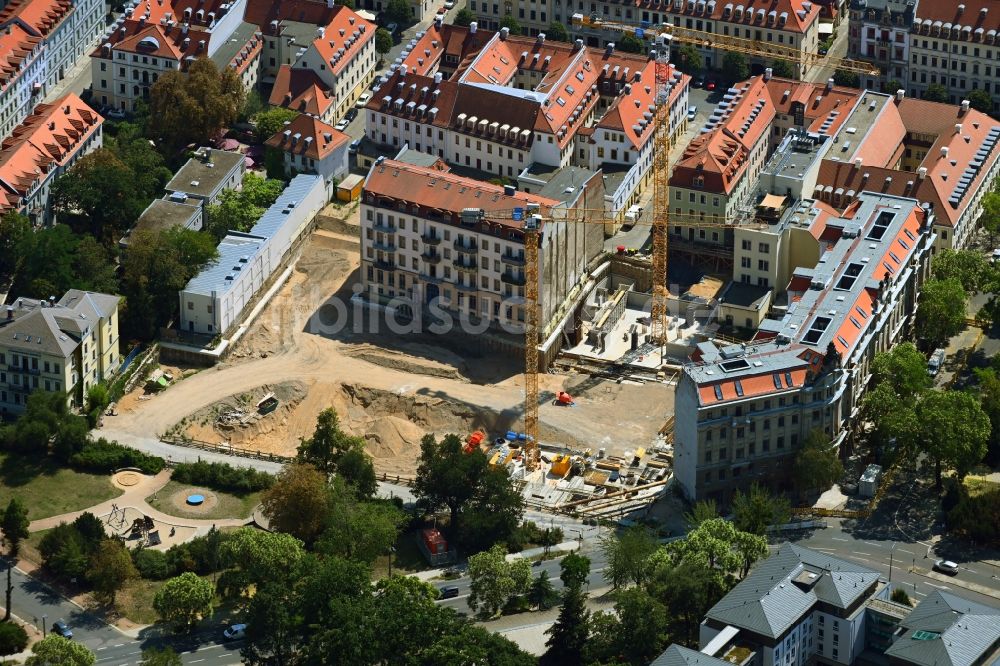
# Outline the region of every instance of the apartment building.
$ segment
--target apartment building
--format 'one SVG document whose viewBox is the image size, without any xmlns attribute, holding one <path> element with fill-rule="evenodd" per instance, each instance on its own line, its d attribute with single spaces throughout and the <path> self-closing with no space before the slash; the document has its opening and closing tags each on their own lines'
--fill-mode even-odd
<svg viewBox="0 0 1000 666">
<path fill-rule="evenodd" d="M 15 210 L 28 216 L 36 226 L 48 225 L 54 220 L 48 201 L 51 186 L 55 179 L 67 171 L 79 158 L 102 145 L 102 117 L 73 93 L 69 93 L 49 104 L 40 104 L 0 145 L 0 180 L 5 185 L 0 191 L 0 214 Z"/>
<path fill-rule="evenodd" d="M 75 290 L 70 290 L 59 301 L 18 298 L 5 307 L 5 315 L 0 324 L 0 410 L 5 417 L 18 414 L 24 410 L 28 395 L 37 389 L 66 394 L 69 406 L 83 406 L 87 389 L 115 375 L 120 365 L 118 326 L 118 296 Z"/>
<path fill-rule="evenodd" d="M 0 77 L 0 136 L 6 136 L 31 113 L 35 106 L 43 100 L 50 87 L 62 79 L 98 36 L 104 25 L 104 3 L 97 0 L 11 0 L 0 9 L 0 59 L 4 64 Z"/>
<path fill-rule="evenodd" d="M 469 0 L 469 7 L 482 28 L 497 29 L 504 16 L 511 14 L 531 36 L 545 31 L 552 21 L 562 23 L 577 37 L 583 38 L 588 46 L 599 47 L 620 38 L 620 34 L 597 27 L 573 25 L 572 17 L 576 12 L 597 20 L 634 24 L 636 28 L 667 24 L 718 34 L 795 48 L 804 54 L 817 52 L 819 40 L 819 21 L 824 5 L 806 0 L 776 0 L 765 5 L 717 0 L 656 0 L 622 3 L 615 0 L 584 1 L 580 0 Z M 699 46 L 706 68 L 719 69 L 726 51 Z M 754 73 L 761 73 L 770 61 L 747 56 Z M 656 47 L 649 41 L 649 48 Z"/>
<path fill-rule="evenodd" d="M 850 12 L 850 55 L 878 64 L 884 71 L 877 84 L 896 83 L 912 97 L 922 97 L 930 84 L 939 84 L 946 89 L 951 103 L 958 104 L 974 90 L 982 90 L 994 97 L 991 112 L 1000 111 L 1000 104 L 996 97 L 1000 92 L 1000 41 L 996 40 L 1000 26 L 1000 12 L 992 0 L 971 0 L 959 3 L 928 0 L 853 0 Z M 871 77 L 863 77 L 862 87 L 873 82 Z"/>
<path fill-rule="evenodd" d="M 785 542 L 709 610 L 700 626 L 699 651 L 673 644 L 652 662 L 651 666 L 723 666 L 727 664 L 752 664 L 756 666 L 804 666 L 811 663 L 826 666 L 851 666 L 857 663 L 885 663 L 895 666 L 992 666 L 1000 654 L 1000 610 L 936 589 L 913 607 L 891 601 L 892 583 L 887 583 L 876 570 L 824 553 Z"/>
<path fill-rule="evenodd" d="M 608 196 L 616 211 L 635 203 L 650 177 L 655 89 L 655 61 L 647 57 L 617 52 L 612 45 L 603 50 L 586 48 L 580 41 L 570 44 L 547 41 L 543 34 L 533 39 L 510 36 L 506 30 L 485 35 L 474 23 L 466 30 L 438 25 L 417 38 L 397 69 L 382 79 L 366 109 L 366 134 L 373 143 L 392 148 L 410 147 L 476 173 L 484 180 L 494 177 L 514 179 L 535 164 L 556 168 L 574 166 L 620 174 Z M 669 95 L 671 130 L 679 133 L 685 123 L 689 77 L 671 69 Z"/>
<path fill-rule="evenodd" d="M 816 265 L 795 267 L 786 289 L 788 304 L 781 319 L 764 319 L 752 344 L 719 348 L 704 342 L 683 371 L 676 392 L 675 475 L 681 489 L 691 501 L 709 498 L 725 505 L 735 491 L 756 482 L 785 487 L 791 459 L 813 430 L 821 432 L 838 447 L 859 407 L 870 374 L 869 363 L 875 354 L 888 348 L 904 334 L 914 311 L 918 289 L 927 273 L 930 251 L 935 239 L 933 213 L 914 199 L 864 191 L 844 213 L 835 216 L 805 200 L 787 210 L 787 224 L 802 225 L 822 242 Z"/>
<path fill-rule="evenodd" d="M 568 209 L 600 203 L 601 191 L 587 183 L 578 189 L 570 205 L 550 198 L 455 175 L 440 163 L 433 167 L 422 167 L 394 160 L 377 161 L 365 181 L 361 206 L 361 280 L 368 303 L 389 306 L 404 315 L 414 316 L 430 306 L 491 330 L 523 333 L 526 276 L 523 227 L 534 206 L 543 218 L 538 265 L 540 322 L 546 328 L 588 273 L 588 264 L 600 253 L 604 237 L 600 226 L 565 222 Z"/>
<path fill-rule="evenodd" d="M 137 3 L 115 21 L 97 49 L 91 54 L 92 84 L 94 100 L 130 112 L 139 100 L 148 100 L 151 87 L 165 71 L 184 71 L 196 59 L 206 57 L 213 59 L 219 68 L 230 67 L 237 72 L 246 91 L 256 84 L 263 47 L 263 39 L 257 26 L 242 21 L 247 0 L 224 2 L 218 0 L 175 0 L 161 2 Z"/>
<path fill-rule="evenodd" d="M 286 174 L 305 173 L 314 173 L 323 176 L 328 199 L 334 197 L 336 184 L 348 171 L 348 148 L 351 137 L 310 115 L 302 114 L 295 118 L 280 131 L 267 140 L 266 145 L 283 153 Z"/>
<path fill-rule="evenodd" d="M 216 204 L 225 190 L 240 189 L 246 170 L 245 156 L 240 153 L 202 147 L 179 169 L 165 186 L 166 197 L 174 201 L 180 201 L 201 207 L 203 213 L 207 206 Z"/>
</svg>

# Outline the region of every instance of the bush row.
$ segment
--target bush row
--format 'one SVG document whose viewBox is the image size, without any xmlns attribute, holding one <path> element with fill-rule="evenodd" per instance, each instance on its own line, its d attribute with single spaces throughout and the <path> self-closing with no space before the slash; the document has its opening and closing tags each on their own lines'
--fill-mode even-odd
<svg viewBox="0 0 1000 666">
<path fill-rule="evenodd" d="M 140 469 L 144 474 L 156 474 L 164 468 L 165 462 L 162 458 L 144 453 L 101 438 L 85 444 L 82 449 L 70 457 L 70 465 L 79 470 L 100 473 L 109 473 L 124 467 L 132 467 Z"/>
<path fill-rule="evenodd" d="M 200 461 L 195 463 L 182 463 L 175 466 L 172 475 L 172 479 L 181 483 L 208 487 L 214 490 L 238 493 L 246 493 L 264 490 L 271 487 L 275 478 L 270 474 L 249 468 L 234 467 L 226 463 L 211 463 Z"/>
</svg>

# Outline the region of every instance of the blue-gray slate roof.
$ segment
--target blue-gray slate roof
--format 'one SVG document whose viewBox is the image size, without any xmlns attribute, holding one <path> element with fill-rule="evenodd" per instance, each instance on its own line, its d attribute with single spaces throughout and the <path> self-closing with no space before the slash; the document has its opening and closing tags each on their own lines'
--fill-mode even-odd
<svg viewBox="0 0 1000 666">
<path fill-rule="evenodd" d="M 971 666 L 1000 646 L 1000 609 L 980 604 L 940 590 L 936 590 L 919 603 L 901 624 L 907 631 L 886 650 L 887 656 L 922 666 Z"/>
<path fill-rule="evenodd" d="M 650 664 L 650 666 L 733 666 L 730 662 L 675 644 L 669 647 Z"/>
</svg>

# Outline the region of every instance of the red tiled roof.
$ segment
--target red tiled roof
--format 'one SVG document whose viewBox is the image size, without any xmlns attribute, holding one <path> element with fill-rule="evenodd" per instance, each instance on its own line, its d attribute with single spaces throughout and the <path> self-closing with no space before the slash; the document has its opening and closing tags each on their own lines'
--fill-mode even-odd
<svg viewBox="0 0 1000 666">
<path fill-rule="evenodd" d="M 269 100 L 270 105 L 288 108 L 302 113 L 306 113 L 321 117 L 334 103 L 333 93 L 312 69 L 293 68 L 289 65 L 285 64 L 279 68 Z"/>
<path fill-rule="evenodd" d="M 174 26 L 144 23 L 137 21 L 127 20 L 116 30 L 109 34 L 101 44 L 91 55 L 92 57 L 110 59 L 114 50 L 166 58 L 183 63 L 189 58 L 194 59 L 208 56 L 208 44 L 212 34 L 192 27 L 185 34 L 180 26 Z"/>
<path fill-rule="evenodd" d="M 742 395 L 737 394 L 736 380 L 723 378 L 718 381 L 710 383 L 699 383 L 698 388 L 700 403 L 707 404 L 731 400 L 751 398 L 755 396 L 764 395 L 775 393 L 774 370 L 769 370 L 753 375 L 745 375 L 738 378 L 741 386 Z M 781 370 L 782 379 L 786 371 L 790 373 L 792 380 L 792 387 L 800 387 L 804 385 L 809 363 L 803 361 L 802 365 L 797 367 L 783 366 Z M 720 390 L 723 399 L 718 399 L 715 392 L 717 386 Z"/>
<path fill-rule="evenodd" d="M 480 30 L 472 34 L 467 27 L 445 24 L 438 26 L 435 21 L 426 31 L 403 62 L 410 72 L 425 75 L 431 75 L 437 71 L 439 64 L 444 56 L 449 56 L 459 63 L 476 55 L 488 42 L 494 33 Z"/>
<path fill-rule="evenodd" d="M 268 31 L 272 21 L 290 20 L 302 23 L 310 23 L 316 25 L 327 25 L 337 11 L 338 4 L 331 8 L 324 0 L 248 0 L 243 21 L 257 25 L 268 34 L 274 34 Z"/>
<path fill-rule="evenodd" d="M 821 10 L 820 5 L 802 0 L 732 0 L 732 10 L 725 20 L 723 16 L 729 0 L 715 2 L 714 11 L 708 11 L 702 3 L 700 12 L 698 3 L 684 0 L 679 11 L 657 0 L 635 0 L 636 7 L 653 12 L 663 12 L 668 16 L 686 16 L 696 20 L 713 20 L 742 25 L 751 28 L 764 26 L 777 31 L 781 15 L 786 14 L 786 24 L 779 29 L 789 32 L 802 33 L 812 24 L 818 20 Z M 752 10 L 751 12 L 743 11 L 741 20 L 736 20 L 736 7 Z M 773 11 L 774 23 L 769 23 L 768 16 Z M 808 12 L 803 5 L 811 5 Z M 763 17 L 758 14 L 760 10 L 764 11 Z M 717 26 L 716 32 L 720 32 Z"/>
<path fill-rule="evenodd" d="M 26 60 L 41 40 L 41 38 L 30 34 L 19 24 L 15 22 L 7 27 L 4 31 L 0 31 L 0 89 L 6 88 L 20 72 L 22 63 Z"/>
<path fill-rule="evenodd" d="M 0 146 L 0 210 L 6 211 L 19 206 L 23 198 L 32 188 L 37 180 L 56 166 L 63 166 L 76 152 L 79 147 L 103 123 L 103 118 L 94 111 L 75 94 L 70 93 L 49 104 L 42 104 L 36 107 L 32 115 L 25 119 Z"/>
<path fill-rule="evenodd" d="M 267 140 L 265 145 L 293 154 L 302 155 L 315 160 L 325 159 L 339 147 L 350 141 L 349 136 L 329 125 L 309 115 L 300 114 L 281 130 Z M 295 134 L 301 135 L 298 139 L 292 140 Z"/>
<path fill-rule="evenodd" d="M 916 17 L 929 22 L 939 21 L 954 25 L 970 26 L 973 31 L 981 27 L 987 31 L 991 29 L 1000 30 L 1000 4 L 995 0 L 962 0 L 962 2 L 925 2 L 918 5 L 916 13 Z M 988 10 L 984 15 L 983 8 Z M 960 5 L 964 10 L 959 10 Z"/>
<path fill-rule="evenodd" d="M 890 99 L 866 135 L 854 156 L 862 159 L 863 165 L 890 167 L 896 165 L 892 159 L 903 142 L 906 132 L 896 104 Z"/>
<path fill-rule="evenodd" d="M 73 9 L 73 3 L 69 0 L 11 0 L 0 12 L 0 25 L 5 24 L 13 20 L 19 21 L 37 31 L 38 36 L 48 36 L 55 28 Z"/>
<path fill-rule="evenodd" d="M 825 84 L 817 84 L 781 78 L 772 77 L 766 84 L 770 98 L 775 107 L 776 114 L 793 115 L 792 104 L 800 101 L 803 105 L 804 117 L 812 122 L 807 123 L 809 131 L 818 131 L 818 127 L 829 117 L 832 111 L 838 111 L 826 133 L 831 135 L 837 131 L 846 118 L 849 112 L 862 92 L 856 89 L 834 86 L 828 90 Z"/>
<path fill-rule="evenodd" d="M 374 39 L 376 26 L 362 18 L 347 6 L 338 5 L 335 12 L 323 28 L 323 35 L 316 38 L 313 42 L 314 47 L 327 65 L 331 72 L 335 74 L 344 68 L 363 48 L 367 43 Z"/>
<path fill-rule="evenodd" d="M 543 217 L 549 208 L 558 205 L 558 201 L 532 194 L 516 191 L 511 195 L 506 194 L 503 187 L 435 169 L 430 169 L 392 160 L 385 160 L 372 167 L 365 183 L 365 196 L 372 195 L 405 202 L 448 215 L 459 216 L 464 208 L 477 207 L 485 210 L 487 223 L 504 228 L 523 229 L 523 221 L 515 221 L 506 213 L 516 207 L 522 207 L 529 203 L 539 203 Z M 503 214 L 491 215 L 490 211 L 504 211 Z"/>
<path fill-rule="evenodd" d="M 229 5 L 228 0 L 150 0 L 146 2 L 139 2 L 132 10 L 131 14 L 125 13 L 128 20 L 138 22 L 144 17 L 147 25 L 161 25 L 170 20 L 175 21 L 178 31 L 180 24 L 186 22 L 193 28 L 198 28 L 205 31 L 209 30 L 213 20 L 217 21 L 227 14 Z M 189 9 L 190 15 L 185 14 Z"/>
</svg>

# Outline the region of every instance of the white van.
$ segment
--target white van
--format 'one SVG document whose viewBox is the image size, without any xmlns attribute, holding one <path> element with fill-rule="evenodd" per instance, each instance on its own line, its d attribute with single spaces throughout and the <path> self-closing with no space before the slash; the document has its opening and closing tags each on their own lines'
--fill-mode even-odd
<svg viewBox="0 0 1000 666">
<path fill-rule="evenodd" d="M 643 210 L 641 206 L 633 205 L 626 211 L 624 226 L 631 226 L 639 222 Z"/>
<path fill-rule="evenodd" d="M 936 376 L 942 367 L 946 354 L 946 349 L 940 348 L 934 351 L 931 355 L 927 365 L 927 371 L 930 376 Z"/>
</svg>

